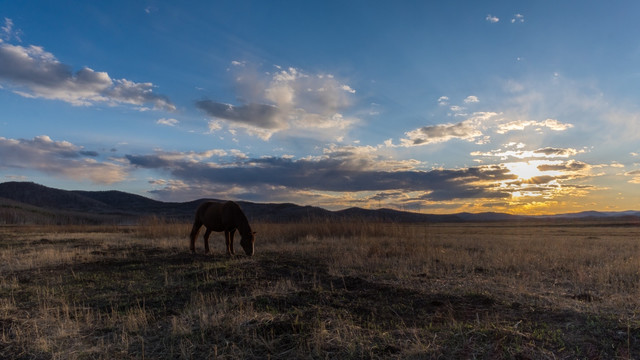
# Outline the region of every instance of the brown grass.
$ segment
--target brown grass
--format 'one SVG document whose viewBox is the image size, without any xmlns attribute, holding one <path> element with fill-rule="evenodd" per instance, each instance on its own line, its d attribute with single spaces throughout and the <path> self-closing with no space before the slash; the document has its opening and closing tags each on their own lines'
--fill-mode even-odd
<svg viewBox="0 0 640 360">
<path fill-rule="evenodd" d="M 197 242 L 198 255 L 189 254 L 187 236 L 191 225 L 150 218 L 135 227 L 0 227 L 0 358 L 52 358 L 56 359 L 109 358 L 502 358 L 640 358 L 640 227 L 634 224 L 568 223 L 397 224 L 354 222 L 345 223 L 252 224 L 258 234 L 255 257 L 224 257 L 222 235 L 213 234 L 213 256 L 202 255 L 202 239 Z"/>
</svg>

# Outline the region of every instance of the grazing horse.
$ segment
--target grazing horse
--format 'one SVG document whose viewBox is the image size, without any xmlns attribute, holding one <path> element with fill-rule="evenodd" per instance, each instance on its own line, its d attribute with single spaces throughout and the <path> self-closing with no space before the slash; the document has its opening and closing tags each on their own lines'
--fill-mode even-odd
<svg viewBox="0 0 640 360">
<path fill-rule="evenodd" d="M 220 232 L 224 230 L 226 245 L 226 251 L 227 255 L 234 255 L 233 244 L 234 233 L 237 229 L 241 236 L 241 244 L 246 254 L 252 256 L 254 252 L 255 232 L 252 232 L 251 228 L 245 215 L 240 208 L 235 202 L 229 201 L 223 203 L 207 201 L 201 204 L 196 211 L 194 224 L 190 236 L 190 250 L 195 254 L 195 241 L 201 226 L 204 225 L 206 229 L 204 236 L 205 253 L 209 253 L 209 237 L 212 231 Z"/>
</svg>

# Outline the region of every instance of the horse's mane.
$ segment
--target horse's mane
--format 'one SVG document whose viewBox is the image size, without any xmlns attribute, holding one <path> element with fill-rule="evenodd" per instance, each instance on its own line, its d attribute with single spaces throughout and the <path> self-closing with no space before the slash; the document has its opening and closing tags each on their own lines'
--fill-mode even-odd
<svg viewBox="0 0 640 360">
<path fill-rule="evenodd" d="M 250 234 L 252 231 L 247 218 L 246 216 L 238 204 L 232 201 L 229 201 L 229 202 L 234 210 L 234 216 L 236 216 L 238 221 L 238 230 L 245 235 Z"/>
</svg>

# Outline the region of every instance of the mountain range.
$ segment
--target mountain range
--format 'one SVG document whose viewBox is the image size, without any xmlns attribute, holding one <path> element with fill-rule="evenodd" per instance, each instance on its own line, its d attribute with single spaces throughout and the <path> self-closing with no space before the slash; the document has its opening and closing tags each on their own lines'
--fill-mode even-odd
<svg viewBox="0 0 640 360">
<path fill-rule="evenodd" d="M 182 221 L 190 221 L 198 205 L 203 201 L 220 199 L 202 199 L 186 202 L 164 202 L 129 193 L 118 191 L 71 191 L 52 188 L 30 182 L 0 182 L 0 223 L 78 223 L 103 223 L 107 222 L 132 223 L 143 217 L 153 216 Z M 525 216 L 491 212 L 481 213 L 461 213 L 445 215 L 426 214 L 388 209 L 379 209 L 375 210 L 355 208 L 333 211 L 311 206 L 304 206 L 288 203 L 258 203 L 237 201 L 251 221 L 291 222 L 320 219 L 342 219 L 395 222 L 446 222 L 522 220 L 543 218 L 548 219 L 611 219 L 615 218 L 640 220 L 640 211 L 608 212 L 587 211 L 579 213 L 563 214 L 548 216 Z"/>
</svg>

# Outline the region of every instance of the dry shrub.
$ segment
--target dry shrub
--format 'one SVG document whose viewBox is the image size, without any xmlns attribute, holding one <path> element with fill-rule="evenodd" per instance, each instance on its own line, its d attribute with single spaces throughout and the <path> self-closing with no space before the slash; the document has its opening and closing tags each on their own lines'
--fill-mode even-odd
<svg viewBox="0 0 640 360">
<path fill-rule="evenodd" d="M 139 237 L 151 239 L 170 238 L 179 238 L 188 237 L 188 235 L 191 230 L 191 224 L 183 221 L 169 218 L 165 218 L 157 216 L 148 216 L 139 219 L 135 228 L 135 232 Z"/>
</svg>

